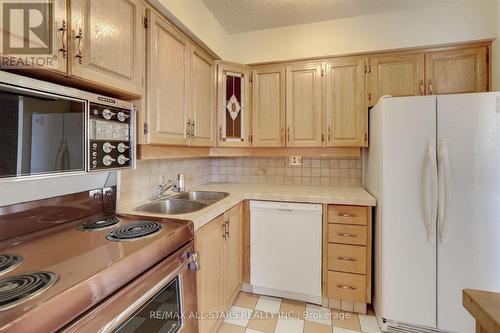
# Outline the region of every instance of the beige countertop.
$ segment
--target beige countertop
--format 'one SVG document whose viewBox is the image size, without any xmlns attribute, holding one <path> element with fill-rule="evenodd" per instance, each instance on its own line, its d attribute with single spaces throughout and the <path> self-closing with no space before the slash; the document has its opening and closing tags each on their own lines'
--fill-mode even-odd
<svg viewBox="0 0 500 333">
<path fill-rule="evenodd" d="M 323 186 L 293 185 L 259 184 L 227 183 L 211 183 L 187 189 L 190 191 L 197 190 L 229 192 L 229 196 L 201 210 L 186 214 L 172 215 L 156 214 L 134 211 L 133 209 L 148 202 L 140 202 L 120 208 L 119 213 L 189 220 L 193 222 L 196 230 L 226 211 L 243 200 L 247 199 L 266 200 L 290 202 L 355 205 L 364 206 L 375 206 L 377 200 L 361 187 Z"/>
</svg>

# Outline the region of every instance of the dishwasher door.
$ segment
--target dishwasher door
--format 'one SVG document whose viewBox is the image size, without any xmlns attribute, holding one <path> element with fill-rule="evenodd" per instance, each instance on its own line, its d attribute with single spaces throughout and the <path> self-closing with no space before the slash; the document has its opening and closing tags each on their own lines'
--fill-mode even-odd
<svg viewBox="0 0 500 333">
<path fill-rule="evenodd" d="M 251 221 L 250 244 L 251 249 L 250 262 L 251 262 L 250 283 L 254 293 L 300 300 L 321 305 L 322 247 L 322 204 L 311 204 L 259 201 L 250 201 Z"/>
</svg>

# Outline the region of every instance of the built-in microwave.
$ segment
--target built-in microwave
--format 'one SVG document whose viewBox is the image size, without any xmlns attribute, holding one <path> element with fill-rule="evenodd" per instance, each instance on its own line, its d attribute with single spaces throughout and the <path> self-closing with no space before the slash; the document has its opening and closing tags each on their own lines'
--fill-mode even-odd
<svg viewBox="0 0 500 333">
<path fill-rule="evenodd" d="M 126 168 L 135 167 L 135 112 L 132 103 L 74 89 L 5 72 L 0 72 L 0 178 L 31 176 L 76 172 L 87 172 Z"/>
</svg>

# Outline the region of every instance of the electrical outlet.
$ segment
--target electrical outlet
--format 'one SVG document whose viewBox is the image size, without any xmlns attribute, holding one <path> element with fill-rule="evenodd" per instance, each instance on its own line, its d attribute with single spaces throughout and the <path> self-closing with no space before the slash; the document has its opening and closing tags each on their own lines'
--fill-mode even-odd
<svg viewBox="0 0 500 333">
<path fill-rule="evenodd" d="M 291 166 L 302 166 L 302 156 L 289 156 L 288 163 Z"/>
</svg>

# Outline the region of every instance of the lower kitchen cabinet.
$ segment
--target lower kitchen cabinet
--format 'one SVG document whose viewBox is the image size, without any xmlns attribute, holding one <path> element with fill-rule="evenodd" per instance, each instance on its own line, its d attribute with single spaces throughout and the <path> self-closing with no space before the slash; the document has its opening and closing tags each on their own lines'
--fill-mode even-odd
<svg viewBox="0 0 500 333">
<path fill-rule="evenodd" d="M 324 277 L 326 281 L 326 292 L 328 299 L 329 307 L 353 312 L 366 313 L 366 305 L 371 302 L 371 263 L 372 249 L 371 207 L 359 206 L 329 205 L 327 211 L 327 235 L 324 252 L 327 256 Z"/>
<path fill-rule="evenodd" d="M 240 203 L 205 225 L 195 232 L 195 248 L 199 255 L 200 269 L 197 273 L 197 291 L 198 313 L 201 318 L 199 322 L 199 332 L 206 333 L 215 332 L 221 320 L 216 314 L 226 311 L 231 305 L 239 292 L 242 280 L 243 250 L 242 233 L 243 229 L 242 218 L 242 204 Z"/>
</svg>

